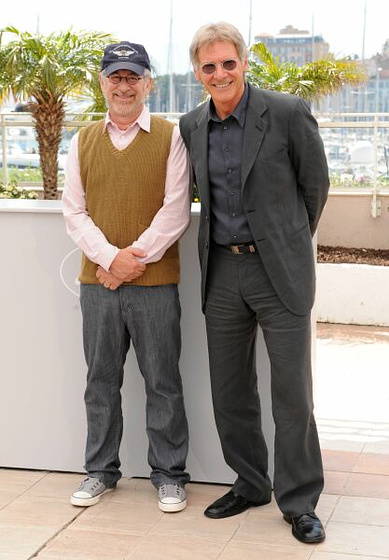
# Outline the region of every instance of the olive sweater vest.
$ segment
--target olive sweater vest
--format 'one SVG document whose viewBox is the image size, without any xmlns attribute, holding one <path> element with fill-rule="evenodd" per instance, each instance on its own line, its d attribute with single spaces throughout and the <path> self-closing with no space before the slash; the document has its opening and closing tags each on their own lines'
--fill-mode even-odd
<svg viewBox="0 0 389 560">
<path fill-rule="evenodd" d="M 154 217 L 163 204 L 165 188 L 167 161 L 170 151 L 173 128 L 173 124 L 161 118 L 152 116 L 149 134 L 140 128 L 135 138 L 124 150 L 117 150 L 111 141 L 103 120 L 93 124 L 80 131 L 78 146 L 81 178 L 85 193 L 87 211 L 96 226 L 102 231 L 109 242 L 120 249 L 130 246 L 150 225 Z M 179 282 L 179 267 L 178 244 L 176 241 L 158 262 L 147 264 L 145 273 L 139 278 L 132 281 L 131 285 L 153 286 L 167 284 L 175 284 Z M 99 284 L 96 277 L 97 265 L 83 255 L 82 266 L 79 279 L 82 284 Z"/>
</svg>

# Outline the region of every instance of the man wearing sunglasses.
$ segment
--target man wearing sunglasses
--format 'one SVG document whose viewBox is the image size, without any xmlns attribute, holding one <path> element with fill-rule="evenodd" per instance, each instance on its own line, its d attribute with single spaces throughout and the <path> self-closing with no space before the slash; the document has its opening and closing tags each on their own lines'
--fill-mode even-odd
<svg viewBox="0 0 389 560">
<path fill-rule="evenodd" d="M 226 463 L 238 474 L 232 490 L 205 509 L 205 516 L 215 519 L 228 517 L 270 502 L 272 485 L 268 475 L 267 450 L 261 427 L 261 415 L 255 364 L 255 345 L 257 324 L 262 328 L 271 366 L 272 408 L 275 425 L 275 453 L 274 496 L 285 520 L 292 525 L 292 534 L 303 543 L 317 543 L 325 538 L 324 528 L 314 511 L 323 487 L 323 468 L 313 412 L 310 343 L 310 313 L 314 299 L 315 272 L 311 237 L 315 231 L 327 197 L 329 185 L 326 160 L 317 125 L 306 103 L 298 97 L 256 88 L 246 84 L 245 74 L 248 69 L 248 53 L 241 34 L 234 26 L 223 22 L 204 26 L 197 31 L 189 49 L 195 75 L 210 96 L 208 101 L 180 119 L 180 130 L 189 152 L 201 201 L 199 251 L 202 274 L 202 295 L 207 331 L 212 392 L 216 423 Z"/>
<path fill-rule="evenodd" d="M 80 297 L 83 320 L 84 349 L 88 370 L 85 398 L 88 428 L 85 469 L 88 475 L 71 497 L 71 504 L 78 506 L 90 506 L 96 504 L 104 493 L 114 488 L 121 477 L 119 451 L 123 425 L 120 393 L 123 380 L 123 366 L 132 340 L 146 389 L 146 427 L 149 440 L 148 462 L 151 468 L 151 481 L 158 491 L 158 506 L 164 512 L 182 511 L 186 505 L 185 483 L 190 479 L 185 469 L 188 446 L 188 430 L 178 363 L 180 354 L 180 305 L 178 297 L 179 261 L 177 241 L 187 227 L 190 219 L 189 160 L 177 126 L 149 114 L 145 101 L 152 85 L 149 56 L 142 45 L 124 41 L 106 47 L 101 63 L 100 83 L 108 108 L 106 118 L 85 128 L 72 139 L 67 162 L 63 209 L 68 233 L 83 252 Z"/>
</svg>

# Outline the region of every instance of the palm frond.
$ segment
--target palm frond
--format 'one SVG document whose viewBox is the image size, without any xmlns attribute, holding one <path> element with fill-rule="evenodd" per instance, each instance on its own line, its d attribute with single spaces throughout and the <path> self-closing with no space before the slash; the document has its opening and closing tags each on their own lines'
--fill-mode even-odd
<svg viewBox="0 0 389 560">
<path fill-rule="evenodd" d="M 95 82 L 100 70 L 100 61 L 105 45 L 116 40 L 110 34 L 99 32 L 75 32 L 71 29 L 65 31 L 44 36 L 21 32 L 14 27 L 8 26 L 0 31 L 0 101 L 11 93 L 18 101 L 28 101 L 35 122 L 44 183 L 45 197 L 56 197 L 56 165 L 59 144 L 64 117 L 64 100 L 65 96 L 96 89 Z M 5 44 L 4 34 L 11 34 L 11 40 Z"/>
<path fill-rule="evenodd" d="M 279 58 L 272 55 L 263 43 L 257 43 L 250 48 L 257 59 L 249 60 L 248 80 L 256 86 L 267 89 L 295 94 L 312 101 L 341 90 L 345 85 L 358 85 L 363 83 L 368 79 L 365 68 L 358 62 L 354 60 L 329 58 L 312 62 L 300 67 L 292 63 L 280 63 Z"/>
</svg>

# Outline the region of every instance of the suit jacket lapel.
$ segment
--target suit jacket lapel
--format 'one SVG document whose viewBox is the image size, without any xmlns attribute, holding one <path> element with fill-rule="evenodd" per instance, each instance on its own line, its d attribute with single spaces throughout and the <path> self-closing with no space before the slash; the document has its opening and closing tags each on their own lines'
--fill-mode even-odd
<svg viewBox="0 0 389 560">
<path fill-rule="evenodd" d="M 263 101 L 260 90 L 250 87 L 248 104 L 246 112 L 242 153 L 242 164 L 241 171 L 242 191 L 244 187 L 248 176 L 257 156 L 267 129 L 267 123 L 261 116 L 267 111 L 267 107 Z"/>
<path fill-rule="evenodd" d="M 191 152 L 192 160 L 195 164 L 194 168 L 197 186 L 198 186 L 201 202 L 208 210 L 210 203 L 208 167 L 208 103 L 206 103 L 203 110 L 197 120 L 198 127 L 191 133 Z"/>
</svg>

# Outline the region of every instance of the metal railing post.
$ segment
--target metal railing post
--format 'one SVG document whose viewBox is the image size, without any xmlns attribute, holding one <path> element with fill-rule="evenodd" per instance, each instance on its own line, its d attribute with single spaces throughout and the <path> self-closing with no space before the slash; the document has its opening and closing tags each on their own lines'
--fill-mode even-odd
<svg viewBox="0 0 389 560">
<path fill-rule="evenodd" d="M 374 158 L 374 167 L 373 174 L 374 172 L 373 181 L 372 195 L 371 208 L 371 216 L 374 218 L 381 216 L 381 201 L 377 198 L 378 190 L 378 128 L 379 116 L 377 112 L 374 116 L 373 140 Z"/>
<path fill-rule="evenodd" d="M 3 183 L 4 185 L 8 183 L 8 176 L 7 153 L 7 130 L 5 120 L 5 115 L 1 114 L 1 119 L 2 141 L 2 171 Z"/>
</svg>

